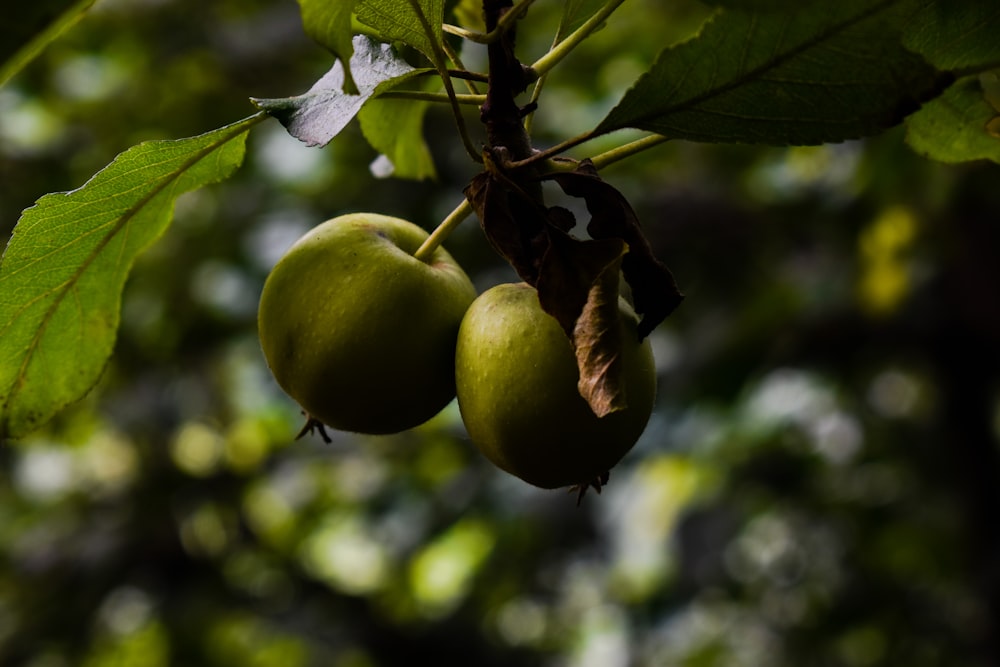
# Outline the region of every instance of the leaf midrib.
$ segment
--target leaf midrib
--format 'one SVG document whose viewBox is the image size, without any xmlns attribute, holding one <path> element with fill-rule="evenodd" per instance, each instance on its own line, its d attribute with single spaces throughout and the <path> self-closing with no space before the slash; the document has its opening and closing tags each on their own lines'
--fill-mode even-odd
<svg viewBox="0 0 1000 667">
<path fill-rule="evenodd" d="M 27 370 L 35 356 L 41 340 L 60 305 L 101 253 L 110 243 L 151 201 L 169 188 L 184 174 L 207 157 L 240 135 L 248 132 L 253 123 L 238 123 L 232 132 L 224 135 L 217 141 L 196 152 L 188 159 L 182 162 L 179 168 L 161 183 L 126 210 L 67 280 L 46 294 L 55 296 L 53 302 L 42 317 L 40 323 L 25 351 L 24 358 L 6 394 L 6 399 L 1 407 L 4 408 L 0 429 L 0 437 L 9 431 L 9 415 L 6 410 L 25 382 Z M 44 297 L 40 296 L 17 311 L 10 320 L 9 328 L 33 304 Z M 262 119 L 267 116 L 261 112 L 250 119 Z M 64 246 L 52 252 L 59 252 Z"/>
<path fill-rule="evenodd" d="M 758 78 L 760 73 L 776 68 L 799 54 L 818 45 L 845 30 L 897 4 L 901 0 L 887 0 L 850 19 L 831 26 L 826 30 L 819 33 L 815 39 L 803 43 L 798 47 L 785 52 L 746 72 L 744 76 L 685 100 L 675 105 L 637 116 L 625 126 L 635 126 L 650 119 L 696 108 L 705 101 L 725 94 Z M 613 129 L 624 127 L 616 125 Z"/>
</svg>

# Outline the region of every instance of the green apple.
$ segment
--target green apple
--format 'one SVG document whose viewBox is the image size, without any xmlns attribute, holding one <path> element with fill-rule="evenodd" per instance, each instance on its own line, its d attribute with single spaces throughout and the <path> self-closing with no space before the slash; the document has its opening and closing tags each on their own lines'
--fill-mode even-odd
<svg viewBox="0 0 1000 667">
<path fill-rule="evenodd" d="M 395 433 L 415 426 L 435 415 L 455 397 L 454 354 L 457 334 L 462 317 L 477 294 L 466 273 L 441 246 L 424 262 L 413 255 L 429 234 L 415 224 L 396 218 L 364 212 L 336 217 L 316 227 L 299 239 L 275 266 L 265 282 L 258 310 L 258 332 L 265 358 L 278 384 L 313 418 L 336 429 L 373 434 Z"/>
<path fill-rule="evenodd" d="M 619 302 L 623 368 L 627 407 L 599 419 L 577 390 L 579 372 L 571 344 L 558 322 L 542 310 L 535 290 L 525 283 L 497 285 L 480 295 L 468 310 L 460 327 L 456 351 L 456 380 L 459 409 L 471 440 L 488 459 L 505 471 L 541 488 L 587 485 L 612 468 L 635 444 L 648 422 L 654 404 L 656 372 L 649 340 L 639 342 L 636 314 L 622 298 Z"/>
</svg>

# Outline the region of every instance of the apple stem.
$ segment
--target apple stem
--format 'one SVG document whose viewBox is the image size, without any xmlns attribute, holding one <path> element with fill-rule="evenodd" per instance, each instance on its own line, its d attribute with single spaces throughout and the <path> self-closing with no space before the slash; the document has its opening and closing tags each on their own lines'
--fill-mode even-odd
<svg viewBox="0 0 1000 667">
<path fill-rule="evenodd" d="M 536 78 L 543 75 L 549 71 L 565 57 L 593 32 L 603 25 L 607 19 L 625 0 L 610 0 L 582 25 L 552 48 L 543 56 L 529 67 L 530 75 Z"/>
<path fill-rule="evenodd" d="M 414 254 L 415 258 L 423 262 L 428 262 L 437 249 L 454 229 L 472 213 L 472 207 L 466 198 L 461 202 L 433 231 Z"/>
<path fill-rule="evenodd" d="M 632 156 L 670 140 L 667 136 L 657 134 L 653 134 L 622 145 L 608 151 L 592 157 L 591 160 L 596 169 L 601 169 L 621 160 Z"/>
</svg>

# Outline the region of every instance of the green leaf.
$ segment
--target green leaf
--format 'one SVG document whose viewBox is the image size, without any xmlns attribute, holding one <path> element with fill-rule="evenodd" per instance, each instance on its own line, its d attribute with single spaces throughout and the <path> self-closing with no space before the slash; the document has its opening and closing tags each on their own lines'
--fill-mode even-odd
<svg viewBox="0 0 1000 667">
<path fill-rule="evenodd" d="M 442 26 L 444 13 L 444 0 L 357 0 L 356 13 L 358 21 L 377 31 L 385 41 L 400 41 L 420 51 L 432 61 L 436 60 L 435 53 L 439 48 L 443 40 Z"/>
<path fill-rule="evenodd" d="M 566 0 L 563 7 L 563 13 L 555 40 L 561 41 L 582 25 L 602 8 L 608 0 Z"/>
<path fill-rule="evenodd" d="M 79 19 L 86 10 L 93 4 L 94 0 L 34 0 L 30 2 L 13 2 L 4 8 L 4 16 L 0 24 L 0 87 L 4 84 L 32 60 L 50 43 Z"/>
<path fill-rule="evenodd" d="M 906 123 L 906 141 L 915 151 L 930 158 L 948 163 L 985 159 L 1000 163 L 1000 109 L 990 104 L 978 77 L 967 77 L 954 84 L 941 96 L 926 105 L 918 112 L 909 117 Z"/>
<path fill-rule="evenodd" d="M 908 24 L 903 43 L 909 48 L 921 54 L 931 63 L 941 69 L 959 69 L 994 68 L 1000 66 L 1000 4 L 994 0 L 926 0 Z"/>
<path fill-rule="evenodd" d="M 358 113 L 369 98 L 420 73 L 397 56 L 389 45 L 377 43 L 364 35 L 354 36 L 354 53 L 350 63 L 360 94 L 353 95 L 343 92 L 344 68 L 339 61 L 303 95 L 289 98 L 269 99 L 253 98 L 253 102 L 281 122 L 290 134 L 310 146 L 323 146 L 330 142 Z"/>
<path fill-rule="evenodd" d="M 704 0 L 706 5 L 741 11 L 763 11 L 767 12 L 782 11 L 796 11 L 808 6 L 820 3 L 828 3 L 830 0 Z"/>
<path fill-rule="evenodd" d="M 0 438 L 20 437 L 49 420 L 59 410 L 82 397 L 96 383 L 112 351 L 120 318 L 120 299 L 124 283 L 137 255 L 163 234 L 171 219 L 174 202 L 180 194 L 226 178 L 242 163 L 246 131 L 266 116 L 260 114 L 212 132 L 183 140 L 146 142 L 128 149 L 76 191 L 45 195 L 22 214 L 0 263 Z"/>
<path fill-rule="evenodd" d="M 356 0 L 338 0 L 334 2 L 327 0 L 298 0 L 300 7 L 304 30 L 310 37 L 331 51 L 342 64 L 348 64 L 344 69 L 343 92 L 351 94 L 358 94 L 358 90 L 353 78 L 349 63 L 354 51 L 352 39 L 351 15 Z"/>
<path fill-rule="evenodd" d="M 840 141 L 875 134 L 895 125 L 951 81 L 901 45 L 898 24 L 906 16 L 895 10 L 900 0 L 849 0 L 819 5 L 800 12 L 770 13 L 721 12 L 695 38 L 662 52 L 651 70 L 641 77 L 597 128 L 597 134 L 632 127 L 660 133 L 668 137 L 698 141 L 787 145 L 808 145 Z"/>
<path fill-rule="evenodd" d="M 452 10 L 458 25 L 467 29 L 479 32 L 485 32 L 485 22 L 482 13 L 482 4 L 481 0 L 459 0 L 455 4 Z"/>
<path fill-rule="evenodd" d="M 417 100 L 376 98 L 369 101 L 360 111 L 359 120 L 363 134 L 371 146 L 383 154 L 393 165 L 392 176 L 417 180 L 432 179 L 436 176 L 432 156 L 423 136 L 423 119 L 429 103 Z"/>
</svg>

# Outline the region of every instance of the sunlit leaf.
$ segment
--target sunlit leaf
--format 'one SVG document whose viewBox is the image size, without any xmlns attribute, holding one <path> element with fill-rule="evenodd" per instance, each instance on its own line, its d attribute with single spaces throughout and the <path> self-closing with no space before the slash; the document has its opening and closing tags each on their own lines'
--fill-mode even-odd
<svg viewBox="0 0 1000 667">
<path fill-rule="evenodd" d="M 433 160 L 423 136 L 423 119 L 429 103 L 418 100 L 376 98 L 369 101 L 360 111 L 359 120 L 363 134 L 372 147 L 384 154 L 393 165 L 392 174 L 397 177 L 419 180 L 433 178 L 435 171 Z"/>
<path fill-rule="evenodd" d="M 94 0 L 37 0 L 32 2 L 13 2 L 4 7 L 2 20 L 0 20 L 0 86 L 5 83 L 33 59 L 50 43 L 80 18 L 85 11 L 93 4 Z"/>
<path fill-rule="evenodd" d="M 748 143 L 775 145 L 811 145 L 872 135 L 898 124 L 922 102 L 938 93 L 951 80 L 901 45 L 898 24 L 905 16 L 901 0 L 852 0 L 818 5 L 806 11 L 771 13 L 720 12 L 695 38 L 662 52 L 651 70 L 640 78 L 598 127 L 598 133 L 632 127 L 693 141 Z"/>
<path fill-rule="evenodd" d="M 926 105 L 918 112 L 906 120 L 907 143 L 917 152 L 938 161 L 952 163 L 982 159 L 989 159 L 1000 164 L 1000 110 L 989 103 L 978 77 L 966 77 L 951 87 L 941 96 Z"/>
<path fill-rule="evenodd" d="M 268 99 L 254 98 L 254 103 L 280 121 L 291 135 L 311 146 L 323 146 L 330 142 L 358 113 L 367 100 L 381 90 L 391 88 L 419 72 L 395 54 L 389 45 L 376 42 L 365 36 L 354 36 L 354 53 L 349 63 L 360 93 L 355 95 L 344 93 L 344 67 L 339 61 L 305 94 L 289 98 Z"/>
<path fill-rule="evenodd" d="M 331 51 L 342 64 L 347 64 L 343 71 L 344 79 L 343 89 L 345 93 L 358 94 L 358 90 L 353 78 L 349 63 L 354 51 L 352 38 L 351 15 L 356 0 L 338 0 L 334 3 L 327 0 L 298 0 L 300 6 L 304 30 L 308 35 Z"/>
<path fill-rule="evenodd" d="M 386 41 L 400 41 L 418 50 L 433 61 L 435 51 L 443 39 L 442 27 L 444 12 L 444 0 L 357 0 L 356 13 L 359 21 L 375 30 Z M 419 7 L 419 12 L 414 4 Z"/>
<path fill-rule="evenodd" d="M 1000 66 L 1000 3 L 980 0 L 924 0 L 923 5 L 907 24 L 903 43 L 909 48 L 923 55 L 927 61 L 942 69 L 959 69 Z"/>
<path fill-rule="evenodd" d="M 45 195 L 23 213 L 0 263 L 0 437 L 19 437 L 44 423 L 63 407 L 79 399 L 97 382 L 114 344 L 120 316 L 120 299 L 124 283 L 137 255 L 163 234 L 171 219 L 174 202 L 180 194 L 226 178 L 242 163 L 246 131 L 265 116 L 258 115 L 206 134 L 182 140 L 146 142 L 128 149 L 77 191 Z"/>
</svg>

